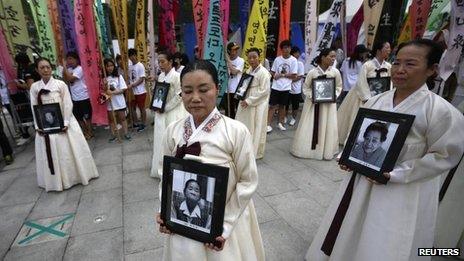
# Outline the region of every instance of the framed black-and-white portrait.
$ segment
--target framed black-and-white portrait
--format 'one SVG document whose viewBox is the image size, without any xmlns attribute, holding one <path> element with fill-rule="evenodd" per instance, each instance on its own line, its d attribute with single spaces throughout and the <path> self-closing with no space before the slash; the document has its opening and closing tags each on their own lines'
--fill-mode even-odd
<svg viewBox="0 0 464 261">
<path fill-rule="evenodd" d="M 64 123 L 61 111 L 60 104 L 58 103 L 50 103 L 52 104 L 34 105 L 34 111 L 36 123 L 39 129 L 41 129 L 44 133 L 49 134 L 57 133 L 61 132 L 64 127 Z"/>
<path fill-rule="evenodd" d="M 152 110 L 162 112 L 164 112 L 165 105 L 168 93 L 170 86 L 170 84 L 165 82 L 157 82 L 154 89 L 151 102 L 151 106 Z"/>
<path fill-rule="evenodd" d="M 414 115 L 403 114 L 363 108 L 360 107 L 341 157 L 338 163 L 348 167 L 357 173 L 365 175 L 382 183 L 388 182 L 382 173 L 392 171 L 415 117 Z"/>
<path fill-rule="evenodd" d="M 367 81 L 370 89 L 371 95 L 372 96 L 374 96 L 390 90 L 391 82 L 391 77 L 374 77 L 370 78 L 367 78 Z"/>
<path fill-rule="evenodd" d="M 253 80 L 254 76 L 249 74 L 243 73 L 237 87 L 234 97 L 239 100 L 244 100 L 248 91 L 249 87 L 250 87 Z"/>
<path fill-rule="evenodd" d="M 316 78 L 312 80 L 312 99 L 313 103 L 332 103 L 336 101 L 335 82 L 335 78 Z"/>
<path fill-rule="evenodd" d="M 196 161 L 186 160 L 168 156 L 164 156 L 161 204 L 161 217 L 169 230 L 173 232 L 198 241 L 206 243 L 214 243 L 216 237 L 222 235 L 229 168 L 208 164 L 204 164 Z"/>
</svg>

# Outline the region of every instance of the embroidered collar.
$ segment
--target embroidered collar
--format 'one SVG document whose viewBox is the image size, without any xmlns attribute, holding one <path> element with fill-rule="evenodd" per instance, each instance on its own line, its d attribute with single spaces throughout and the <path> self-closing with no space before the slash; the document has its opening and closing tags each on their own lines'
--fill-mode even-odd
<svg viewBox="0 0 464 261">
<path fill-rule="evenodd" d="M 186 201 L 183 201 L 180 206 L 179 209 L 185 215 L 191 218 L 201 218 L 201 212 L 199 207 L 198 204 L 195 206 L 194 210 L 190 213 L 187 206 Z"/>
<path fill-rule="evenodd" d="M 191 115 L 190 114 L 184 122 L 184 133 L 183 137 L 185 142 L 187 143 L 189 139 L 193 136 L 194 136 L 202 130 L 209 133 L 212 129 L 218 122 L 219 121 L 221 116 L 219 111 L 215 107 L 213 110 L 203 122 L 196 128 L 193 120 L 193 116 Z"/>
</svg>

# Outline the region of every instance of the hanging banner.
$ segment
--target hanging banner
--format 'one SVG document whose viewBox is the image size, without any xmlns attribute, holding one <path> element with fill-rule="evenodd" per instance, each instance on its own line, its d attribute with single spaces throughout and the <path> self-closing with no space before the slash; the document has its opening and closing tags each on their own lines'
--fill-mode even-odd
<svg viewBox="0 0 464 261">
<path fill-rule="evenodd" d="M 251 11 L 246 33 L 246 35 L 242 51 L 242 57 L 245 61 L 245 69 L 249 66 L 247 61 L 246 54 L 247 50 L 253 47 L 259 49 L 260 53 L 260 60 L 262 64 L 266 57 L 266 53 L 267 25 L 269 14 L 269 0 L 263 0 L 261 1 L 254 1 Z"/>
<path fill-rule="evenodd" d="M 148 66 L 145 67 L 148 69 L 147 75 L 157 75 L 157 66 L 158 68 L 157 56 L 155 48 L 154 19 L 154 6 L 153 4 L 154 0 L 148 0 L 148 4 L 147 15 L 148 19 L 147 34 L 148 35 L 147 42 L 148 49 L 147 58 L 149 62 Z"/>
<path fill-rule="evenodd" d="M 124 0 L 112 0 L 111 5 L 112 14 L 114 25 L 119 47 L 121 58 L 123 62 L 118 66 L 121 66 L 124 72 L 124 77 L 127 82 L 128 80 L 128 39 L 127 16 L 127 2 Z M 128 92 L 129 94 L 132 92 Z"/>
<path fill-rule="evenodd" d="M 409 9 L 410 23 L 411 23 L 412 31 L 412 39 L 421 39 L 425 31 L 428 17 L 431 5 L 431 0 L 413 0 L 412 4 Z"/>
<path fill-rule="evenodd" d="M 242 44 L 244 40 L 243 36 L 244 37 L 245 36 L 247 23 L 250 9 L 250 0 L 239 0 L 238 2 L 239 6 L 238 11 L 239 9 L 239 17 L 240 23 L 241 37 L 240 44 Z"/>
<path fill-rule="evenodd" d="M 61 20 L 62 30 L 61 30 L 63 38 L 63 44 L 64 52 L 66 53 L 77 50 L 76 32 L 74 22 L 74 15 L 71 3 L 67 0 L 58 0 L 58 3 Z"/>
<path fill-rule="evenodd" d="M 36 26 L 37 32 L 39 39 L 40 52 L 38 53 L 41 57 L 45 57 L 49 59 L 53 63 L 58 62 L 56 52 L 56 47 L 54 38 L 47 7 L 45 1 L 35 0 L 28 1 L 31 8 L 33 19 Z"/>
<path fill-rule="evenodd" d="M 228 70 L 225 58 L 225 52 L 224 43 L 222 37 L 220 4 L 219 0 L 210 0 L 209 11 L 206 34 L 204 42 L 204 48 L 203 59 L 208 60 L 214 64 L 218 72 L 219 82 L 219 95 L 217 101 L 218 105 L 221 102 L 223 94 L 227 88 L 228 82 Z"/>
<path fill-rule="evenodd" d="M 34 49 L 30 41 L 29 34 L 27 30 L 27 24 L 25 18 L 23 7 L 21 1 L 15 0 L 0 0 L 0 24 L 4 31 L 4 36 L 10 50 L 14 54 L 21 52 L 25 52 L 29 51 L 29 54 L 33 48 Z"/>
<path fill-rule="evenodd" d="M 280 18 L 280 0 L 269 0 L 269 8 L 267 32 L 266 39 L 267 44 L 266 53 L 266 57 L 272 61 L 277 56 L 278 46 Z M 250 14 L 250 20 L 252 17 Z M 248 32 L 246 36 L 247 38 Z M 254 2 L 253 5 L 254 8 Z M 245 40 L 246 42 L 246 37 Z"/>
<path fill-rule="evenodd" d="M 286 40 L 290 40 L 290 30 L 291 0 L 280 0 L 280 16 L 278 44 L 283 41 Z M 281 49 L 277 47 L 277 56 L 281 55 Z"/>
<path fill-rule="evenodd" d="M 453 72 L 455 68 L 458 63 L 464 48 L 464 1 L 460 0 L 451 0 L 451 9 L 450 30 L 449 37 L 447 43 L 447 48 L 446 52 L 442 57 L 439 67 L 440 76 L 445 82 Z"/>
<path fill-rule="evenodd" d="M 364 24 L 366 35 L 366 48 L 372 49 L 374 42 L 375 36 L 377 32 L 378 27 L 381 16 L 384 3 L 385 0 L 364 0 L 363 6 L 364 10 Z"/>
<path fill-rule="evenodd" d="M 176 48 L 176 36 L 175 29 L 174 24 L 175 26 L 173 7 L 173 0 L 158 0 L 159 6 L 159 46 L 165 47 L 171 53 L 175 52 Z"/>
<path fill-rule="evenodd" d="M 358 36 L 364 20 L 363 9 L 364 11 L 363 6 L 361 6 L 352 18 L 351 22 L 348 24 L 347 29 L 347 57 L 351 55 L 353 53 L 358 41 Z"/>
<path fill-rule="evenodd" d="M 305 57 L 309 58 L 311 52 L 316 41 L 318 22 L 317 12 L 318 8 L 317 6 L 318 0 L 307 0 L 305 8 Z M 309 72 L 310 64 L 310 59 L 305 59 L 305 73 Z"/>
<path fill-rule="evenodd" d="M 393 16 L 393 6 L 392 0 L 385 0 L 382 11 L 376 35 L 375 36 L 374 45 L 378 42 L 382 42 L 387 41 L 391 43 L 394 23 Z M 395 7 L 397 4 L 397 2 L 395 2 Z M 396 8 L 394 9 L 398 10 L 400 9 Z"/>
<path fill-rule="evenodd" d="M 409 14 L 407 14 L 404 21 L 403 26 L 400 33 L 397 43 L 400 44 L 411 40 L 412 38 L 412 30 L 410 18 Z"/>
<path fill-rule="evenodd" d="M 315 47 L 310 54 L 306 59 L 308 59 L 310 63 L 310 69 L 317 66 L 315 62 L 315 58 L 319 55 L 320 51 L 331 46 L 334 36 L 336 30 L 336 26 L 340 19 L 340 15 L 342 7 L 343 0 L 335 0 L 332 4 L 329 14 L 323 28 L 318 37 Z"/>
<path fill-rule="evenodd" d="M 302 29 L 299 23 L 297 22 L 292 22 L 291 25 L 291 37 L 290 37 L 292 45 L 297 47 L 300 49 L 300 53 L 303 52 L 305 45 L 303 36 Z"/>
<path fill-rule="evenodd" d="M 229 13 L 230 0 L 220 0 L 221 17 L 222 25 L 223 39 L 224 43 L 227 43 L 228 38 L 229 26 L 229 17 L 230 11 Z"/>
<path fill-rule="evenodd" d="M 48 13 L 50 18 L 51 26 L 52 30 L 53 28 L 53 34 L 56 45 L 55 45 L 57 56 L 58 61 L 62 61 L 64 57 L 64 52 L 62 36 L 61 31 L 62 31 L 58 8 L 57 3 L 55 0 L 48 0 L 47 4 L 48 8 Z"/>
<path fill-rule="evenodd" d="M 189 43 L 184 46 L 184 50 L 187 55 L 188 56 L 190 61 L 194 61 L 194 48 L 197 44 L 195 27 L 193 23 L 186 23 L 188 24 L 184 24 L 184 26 L 183 39 L 184 43 Z"/>
<path fill-rule="evenodd" d="M 99 39 L 101 51 L 102 50 L 103 57 L 108 58 L 113 57 L 112 50 L 111 45 L 112 47 L 112 42 L 107 36 L 107 31 L 106 20 L 103 7 L 101 0 L 96 0 L 95 3 L 94 9 L 97 27 L 97 31 Z"/>
<path fill-rule="evenodd" d="M 197 44 L 200 51 L 200 57 L 202 57 L 203 42 L 206 28 L 204 28 L 205 23 L 203 22 L 208 19 L 207 18 L 208 13 L 206 11 L 205 13 L 205 8 L 204 6 L 208 5 L 209 1 L 207 0 L 192 0 L 193 14 L 195 27 L 196 29 L 196 34 Z"/>
<path fill-rule="evenodd" d="M 103 92 L 103 86 L 102 63 L 100 50 L 96 30 L 96 25 L 94 21 L 93 4 L 93 0 L 74 0 L 74 13 L 78 45 L 78 51 L 85 80 L 88 89 L 92 110 L 92 123 L 103 125 L 108 123 L 107 114 L 107 108 L 106 104 L 101 105 L 97 101 L 99 94 Z"/>
<path fill-rule="evenodd" d="M 137 0 L 136 8 L 135 35 L 135 42 L 134 46 L 137 51 L 137 59 L 144 64 L 145 68 L 147 68 L 147 63 L 148 59 L 147 54 L 146 37 L 145 26 L 145 0 Z"/>
<path fill-rule="evenodd" d="M 341 12 L 340 21 L 340 28 L 342 44 L 342 48 L 345 56 L 346 58 L 347 48 L 347 42 L 346 38 L 347 34 L 346 13 L 346 0 L 343 0 L 342 8 Z M 339 67 L 342 65 L 338 65 Z"/>
<path fill-rule="evenodd" d="M 4 32 L 4 31 L 1 27 L 0 30 L 0 69 L 4 72 L 5 80 L 6 83 L 9 87 L 10 92 L 12 93 L 16 93 L 16 84 L 13 82 L 16 78 L 16 71 L 14 67 L 14 64 L 13 59 L 9 52 L 8 47 L 8 46 Z"/>
<path fill-rule="evenodd" d="M 430 39 L 434 39 L 433 38 L 443 25 L 446 19 L 443 19 L 443 14 L 442 14 L 444 9 L 450 2 L 450 0 L 432 0 L 432 3 L 430 9 L 428 20 L 427 19 L 426 31 L 424 34 L 424 38 Z"/>
</svg>

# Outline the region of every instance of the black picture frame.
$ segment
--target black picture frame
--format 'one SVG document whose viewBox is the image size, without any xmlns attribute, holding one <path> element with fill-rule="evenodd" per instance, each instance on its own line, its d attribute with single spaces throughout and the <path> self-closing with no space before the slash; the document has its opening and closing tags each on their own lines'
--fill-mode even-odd
<svg viewBox="0 0 464 261">
<path fill-rule="evenodd" d="M 355 172 L 364 175 L 386 185 L 387 179 L 382 173 L 392 171 L 398 157 L 415 118 L 415 115 L 404 114 L 364 108 L 360 108 L 356 117 L 340 159 L 339 164 L 346 166 Z M 369 158 L 365 158 L 366 152 L 370 153 Z M 381 142 L 382 132 L 384 132 L 384 140 Z"/>
<path fill-rule="evenodd" d="M 243 73 L 237 86 L 235 94 L 234 93 L 234 98 L 238 100 L 244 100 L 248 91 L 249 87 L 250 87 L 252 82 L 254 78 L 254 76 L 246 73 Z"/>
<path fill-rule="evenodd" d="M 162 82 L 156 82 L 153 92 L 151 101 L 150 106 L 153 111 L 164 112 L 166 102 L 168 94 L 170 87 L 170 83 Z"/>
<path fill-rule="evenodd" d="M 368 84 L 371 94 L 372 97 L 376 95 L 380 94 L 389 90 L 390 90 L 391 82 L 391 77 L 372 77 L 367 79 Z"/>
<path fill-rule="evenodd" d="M 162 192 L 161 201 L 161 216 L 167 228 L 174 233 L 205 243 L 214 243 L 216 238 L 222 235 L 223 231 L 224 214 L 225 208 L 229 168 L 215 165 L 207 164 L 191 160 L 187 160 L 164 155 L 163 164 Z M 197 213 L 197 217 L 189 219 L 185 213 L 187 204 L 187 200 L 184 194 L 185 189 L 193 178 L 197 184 L 200 194 L 197 205 L 191 213 Z"/>
<path fill-rule="evenodd" d="M 59 103 L 49 103 L 51 104 L 35 105 L 33 106 L 34 110 L 35 120 L 38 128 L 42 130 L 46 134 L 51 134 L 58 133 L 62 132 L 64 127 L 64 123 L 60 105 Z"/>
<path fill-rule="evenodd" d="M 315 103 L 332 103 L 336 102 L 336 97 L 335 78 L 321 78 L 323 77 L 319 78 L 312 79 L 312 102 Z"/>
</svg>

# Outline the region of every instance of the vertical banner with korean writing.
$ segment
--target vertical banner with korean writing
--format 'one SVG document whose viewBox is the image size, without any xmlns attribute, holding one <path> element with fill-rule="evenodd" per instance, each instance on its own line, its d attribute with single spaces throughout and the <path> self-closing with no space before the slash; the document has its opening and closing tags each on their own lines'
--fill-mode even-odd
<svg viewBox="0 0 464 261">
<path fill-rule="evenodd" d="M 362 26 L 364 20 L 363 7 L 362 5 L 355 14 L 352 19 L 350 23 L 347 27 L 347 56 L 350 56 L 353 52 L 357 44 L 359 32 Z"/>
<path fill-rule="evenodd" d="M 18 52 L 26 52 L 29 46 L 31 49 L 32 47 L 27 29 L 28 28 L 26 22 L 23 7 L 21 1 L 15 0 L 0 0 L 0 24 L 4 31 L 4 35 L 5 39 L 8 44 L 8 49 L 14 54 Z"/>
<path fill-rule="evenodd" d="M 318 23 L 317 12 L 318 8 L 317 6 L 318 0 L 307 0 L 305 8 L 305 38 L 304 36 L 305 42 L 305 58 L 309 58 L 311 52 L 316 41 Z M 309 71 L 310 63 L 309 59 L 305 59 L 305 73 Z"/>
<path fill-rule="evenodd" d="M 399 8 L 393 8 L 398 5 L 398 1 L 394 1 L 390 0 L 385 0 L 382 11 L 381 17 L 379 23 L 377 32 L 375 36 L 374 44 L 378 42 L 383 42 L 387 41 L 392 43 L 392 38 L 394 27 L 396 26 L 396 22 L 399 16 Z"/>
<path fill-rule="evenodd" d="M 397 43 L 400 44 L 404 42 L 410 41 L 412 38 L 412 29 L 410 16 L 408 13 L 405 18 L 398 38 Z"/>
<path fill-rule="evenodd" d="M 268 16 L 267 39 L 266 57 L 270 59 L 270 60 L 274 60 L 277 55 L 278 47 L 279 32 L 280 18 L 280 0 L 269 0 L 269 12 Z M 250 19 L 252 18 L 250 14 Z M 254 3 L 253 6 L 254 8 Z M 245 40 L 246 42 L 246 37 Z"/>
<path fill-rule="evenodd" d="M 33 19 L 37 30 L 37 34 L 39 38 L 40 56 L 48 58 L 52 63 L 56 63 L 57 61 L 55 42 L 49 16 L 47 7 L 45 1 L 35 0 L 28 1 L 31 8 Z"/>
<path fill-rule="evenodd" d="M 106 30 L 107 30 L 105 14 L 101 0 L 96 0 L 95 3 L 95 15 L 97 26 L 97 30 L 100 43 L 100 47 L 103 55 L 105 57 L 113 57 L 111 48 L 112 44 L 110 40 L 107 36 L 107 34 Z"/>
<path fill-rule="evenodd" d="M 432 0 L 432 2 L 426 27 L 426 31 L 424 34 L 424 38 L 430 39 L 434 39 L 433 38 L 443 25 L 445 21 L 444 22 L 442 11 L 443 13 L 444 8 L 450 3 L 450 0 Z"/>
<path fill-rule="evenodd" d="M 104 125 L 103 124 L 108 124 L 106 103 L 102 105 L 97 102 L 98 95 L 103 91 L 103 86 L 102 63 L 99 43 L 97 38 L 96 25 L 94 19 L 93 4 L 93 0 L 74 0 L 74 13 L 78 45 L 78 50 L 85 81 L 88 89 L 92 110 L 92 123 Z"/>
<path fill-rule="evenodd" d="M 336 30 L 336 26 L 340 19 L 340 15 L 343 2 L 343 0 L 335 0 L 332 4 L 325 24 L 317 39 L 315 46 L 312 50 L 310 54 L 306 59 L 308 59 L 310 63 L 310 68 L 317 66 L 315 62 L 315 58 L 319 55 L 320 51 L 331 46 L 334 36 Z"/>
<path fill-rule="evenodd" d="M 442 57 L 439 67 L 440 77 L 445 81 L 449 78 L 458 63 L 464 47 L 464 0 L 451 0 L 451 7 L 450 30 L 449 38 L 447 42 L 447 49 L 446 53 Z"/>
<path fill-rule="evenodd" d="M 119 46 L 120 53 L 122 60 L 122 64 L 120 64 L 124 72 L 124 78 L 128 81 L 128 39 L 127 16 L 127 2 L 123 0 L 112 0 L 111 5 L 112 15 Z M 130 94 L 132 92 L 126 92 Z"/>
<path fill-rule="evenodd" d="M 53 30 L 53 34 L 56 45 L 55 45 L 57 56 L 58 61 L 62 61 L 64 57 L 64 52 L 62 36 L 61 32 L 62 32 L 61 24 L 59 14 L 57 3 L 55 0 L 48 0 L 47 2 L 48 10 L 49 18 L 50 16 L 51 27 Z"/>
<path fill-rule="evenodd" d="M 239 7 L 239 17 L 240 23 L 241 37 L 242 37 L 240 42 L 243 43 L 245 34 L 246 32 L 246 28 L 248 20 L 250 8 L 250 0 L 240 0 L 238 1 Z"/>
<path fill-rule="evenodd" d="M 219 83 L 219 96 L 217 100 L 218 104 L 221 102 L 224 93 L 228 83 L 228 70 L 225 58 L 225 50 L 222 35 L 221 13 L 220 10 L 220 0 L 211 0 L 209 6 L 208 23 L 207 23 L 205 39 L 204 41 L 203 58 L 213 63 L 218 71 Z"/>
<path fill-rule="evenodd" d="M 173 0 L 158 0 L 159 6 L 159 46 L 167 48 L 170 52 L 174 52 L 176 48 L 176 42 L 175 25 L 173 7 Z"/>
<path fill-rule="evenodd" d="M 278 40 L 278 44 L 283 41 L 286 40 L 290 40 L 290 30 L 291 0 L 280 0 L 280 16 Z M 277 55 L 281 55 L 281 50 L 279 47 L 277 50 Z"/>
<path fill-rule="evenodd" d="M 0 67 L 3 71 L 5 76 L 5 81 L 10 87 L 10 91 L 12 91 L 12 93 L 16 92 L 16 84 L 14 84 L 13 80 L 16 79 L 16 72 L 14 68 L 13 58 L 12 57 L 9 52 L 8 47 L 8 46 L 4 32 L 4 31 L 0 26 Z M 8 83 L 12 83 L 11 85 Z"/>
<path fill-rule="evenodd" d="M 138 60 L 144 64 L 146 69 L 147 67 L 147 61 L 148 63 L 147 54 L 146 38 L 145 25 L 145 0 L 137 0 L 136 9 L 136 18 L 135 25 L 136 23 L 135 34 L 135 48 L 137 51 L 137 56 Z"/>
<path fill-rule="evenodd" d="M 220 0 L 221 17 L 222 23 L 223 40 L 226 44 L 228 39 L 229 25 L 229 17 L 230 11 L 229 13 L 230 0 Z"/>
<path fill-rule="evenodd" d="M 204 24 L 204 20 L 207 20 L 207 16 L 208 14 L 204 12 L 205 8 L 203 6 L 208 5 L 209 1 L 207 0 L 192 0 L 194 22 L 196 30 L 197 44 L 200 51 L 200 57 L 202 57 L 201 55 L 203 47 L 203 42 L 206 28 L 204 28 L 205 22 Z"/>
<path fill-rule="evenodd" d="M 266 56 L 267 26 L 269 14 L 269 0 L 255 0 L 252 7 L 248 23 L 245 39 L 242 51 L 242 56 L 247 62 L 246 54 L 247 50 L 253 47 L 260 50 L 260 60 L 262 64 Z M 248 67 L 248 63 L 246 62 L 245 66 Z"/>
<path fill-rule="evenodd" d="M 364 29 L 366 33 L 366 45 L 370 50 L 373 46 L 376 34 L 378 30 L 378 27 L 381 16 L 384 3 L 385 0 L 364 0 L 363 4 L 364 12 Z"/>
<path fill-rule="evenodd" d="M 147 37 L 148 52 L 147 54 L 149 63 L 147 69 L 148 67 L 148 75 L 156 75 L 157 71 L 157 56 L 155 48 L 154 19 L 154 1 L 156 0 L 148 0 L 148 4 L 147 15 L 148 16 Z"/>
<path fill-rule="evenodd" d="M 422 38 L 423 35 L 425 31 L 428 17 L 431 5 L 431 0 L 413 0 L 413 2 L 409 10 L 410 21 L 412 30 L 412 39 L 417 39 Z"/>
<path fill-rule="evenodd" d="M 68 53 L 68 52 L 77 50 L 77 46 L 76 35 L 74 20 L 74 15 L 70 1 L 66 0 L 58 0 L 58 3 L 61 20 L 63 40 L 63 44 L 64 52 Z"/>
</svg>

